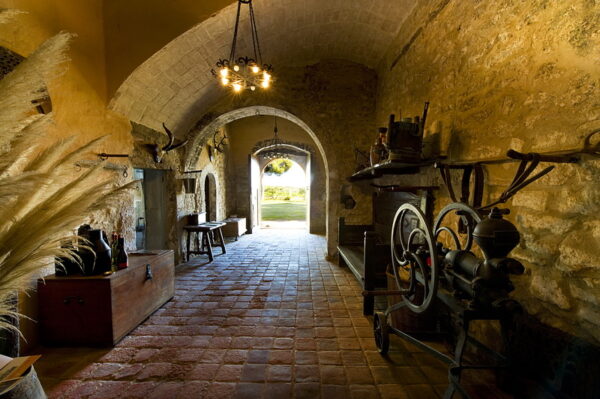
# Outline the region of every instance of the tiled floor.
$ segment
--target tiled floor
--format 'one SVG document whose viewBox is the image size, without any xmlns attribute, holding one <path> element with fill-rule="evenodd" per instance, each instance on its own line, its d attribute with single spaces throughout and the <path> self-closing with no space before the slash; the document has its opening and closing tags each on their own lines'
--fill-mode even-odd
<svg viewBox="0 0 600 399">
<path fill-rule="evenodd" d="M 393 337 L 389 358 L 382 358 L 375 349 L 370 318 L 363 317 L 360 288 L 351 273 L 324 259 L 325 244 L 324 237 L 309 235 L 300 230 L 264 230 L 227 245 L 228 253 L 207 264 L 203 258 L 196 258 L 189 263 L 178 267 L 175 297 L 112 349 L 64 348 L 42 350 L 43 357 L 35 366 L 50 398 L 312 398 L 437 398 L 446 389 L 446 367 L 428 355 Z M 500 398 L 492 382 L 487 379 L 472 387 L 479 398 Z"/>
</svg>

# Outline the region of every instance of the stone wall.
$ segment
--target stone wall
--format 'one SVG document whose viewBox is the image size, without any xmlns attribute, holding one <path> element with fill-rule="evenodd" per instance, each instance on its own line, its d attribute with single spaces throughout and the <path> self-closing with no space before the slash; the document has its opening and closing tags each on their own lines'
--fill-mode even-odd
<svg viewBox="0 0 600 399">
<path fill-rule="evenodd" d="M 576 0 L 567 2 L 555 0 L 482 2 L 474 1 L 425 0 L 421 1 L 403 25 L 398 36 L 378 69 L 377 125 L 386 125 L 389 112 L 411 116 L 420 114 L 424 101 L 431 101 L 428 129 L 440 135 L 441 152 L 454 161 L 502 157 L 509 148 L 526 152 L 544 152 L 581 147 L 584 135 L 600 127 L 600 9 L 596 1 Z M 513 295 L 532 314 L 543 322 L 594 342 L 600 341 L 600 161 L 587 158 L 574 165 L 559 165 L 548 175 L 525 189 L 506 205 L 512 209 L 511 218 L 522 233 L 522 242 L 513 253 L 528 268 L 525 275 L 515 279 L 517 288 Z M 486 200 L 494 199 L 509 184 L 517 164 L 506 164 L 486 168 Z M 387 179 L 399 183 L 441 183 L 430 168 L 418 177 Z M 435 205 L 438 209 L 450 201 L 443 190 Z"/>
<path fill-rule="evenodd" d="M 346 180 L 355 170 L 354 155 L 354 147 L 365 148 L 369 146 L 376 135 L 374 120 L 376 79 L 374 71 L 360 65 L 340 60 L 332 60 L 305 67 L 291 67 L 278 72 L 276 83 L 269 93 L 263 94 L 259 92 L 227 97 L 219 102 L 207 113 L 200 118 L 188 136 L 200 140 L 206 140 L 199 135 L 212 135 L 211 123 L 222 118 L 224 124 L 230 121 L 227 116 L 233 111 L 240 109 L 254 109 L 251 107 L 266 107 L 277 110 L 281 110 L 281 114 L 290 114 L 306 125 L 315 136 L 311 136 L 324 158 L 327 177 L 327 225 L 328 255 L 335 255 L 336 249 L 338 217 L 345 216 L 349 223 L 360 223 L 371 219 L 371 199 L 370 190 L 357 186 L 352 186 L 352 194 L 357 202 L 356 208 L 351 210 L 340 209 L 340 191 Z M 187 160 L 194 160 L 198 157 L 194 152 L 197 147 L 191 146 L 187 155 Z"/>
</svg>

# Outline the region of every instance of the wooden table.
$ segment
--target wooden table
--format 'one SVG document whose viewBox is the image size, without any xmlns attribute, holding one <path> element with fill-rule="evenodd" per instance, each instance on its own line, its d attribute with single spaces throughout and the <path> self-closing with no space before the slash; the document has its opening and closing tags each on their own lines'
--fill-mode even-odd
<svg viewBox="0 0 600 399">
<path fill-rule="evenodd" d="M 185 225 L 183 230 L 187 232 L 186 261 L 189 261 L 191 254 L 207 254 L 211 263 L 214 259 L 212 245 L 215 244 L 221 248 L 222 254 L 226 254 L 226 250 L 223 237 L 222 228 L 225 224 L 220 222 L 209 222 L 196 225 Z M 191 250 L 191 238 L 193 233 L 196 233 L 196 250 Z M 215 242 L 215 234 L 218 241 Z M 199 240 L 198 234 L 202 238 Z"/>
</svg>

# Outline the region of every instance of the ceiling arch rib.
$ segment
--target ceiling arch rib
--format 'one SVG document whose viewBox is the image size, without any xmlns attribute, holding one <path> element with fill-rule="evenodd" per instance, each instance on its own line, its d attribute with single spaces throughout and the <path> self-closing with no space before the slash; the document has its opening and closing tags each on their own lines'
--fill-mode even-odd
<svg viewBox="0 0 600 399">
<path fill-rule="evenodd" d="M 416 0 L 328 0 L 254 0 L 258 29 L 265 62 L 272 63 L 276 71 L 287 66 L 298 66 L 311 64 L 323 59 L 344 59 L 375 68 L 384 55 L 388 45 L 395 38 L 402 22 L 411 11 Z M 137 68 L 122 84 L 113 98 L 110 107 L 133 121 L 157 129 L 163 122 L 175 127 L 176 134 L 184 135 L 200 116 L 225 94 L 216 84 L 210 72 L 216 60 L 228 56 L 231 42 L 231 35 L 237 4 L 233 3 L 212 17 L 200 23 L 170 42 Z M 244 55 L 249 49 L 248 36 L 242 31 L 237 54 Z M 244 16 L 240 26 L 247 26 L 247 16 Z"/>
</svg>

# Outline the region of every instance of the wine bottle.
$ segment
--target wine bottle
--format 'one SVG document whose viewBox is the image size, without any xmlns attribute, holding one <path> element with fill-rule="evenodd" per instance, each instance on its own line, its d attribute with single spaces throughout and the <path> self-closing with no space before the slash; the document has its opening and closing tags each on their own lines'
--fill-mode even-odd
<svg viewBox="0 0 600 399">
<path fill-rule="evenodd" d="M 117 254 L 116 261 L 117 267 L 119 270 L 124 269 L 128 267 L 128 256 L 126 250 L 125 251 L 124 239 L 123 237 L 119 235 L 118 237 Z"/>
<path fill-rule="evenodd" d="M 111 238 L 111 249 L 112 253 L 111 262 L 111 268 L 113 272 L 117 270 L 117 263 L 116 259 L 118 250 L 117 251 L 118 241 L 118 236 L 116 232 L 113 232 Z"/>
</svg>

